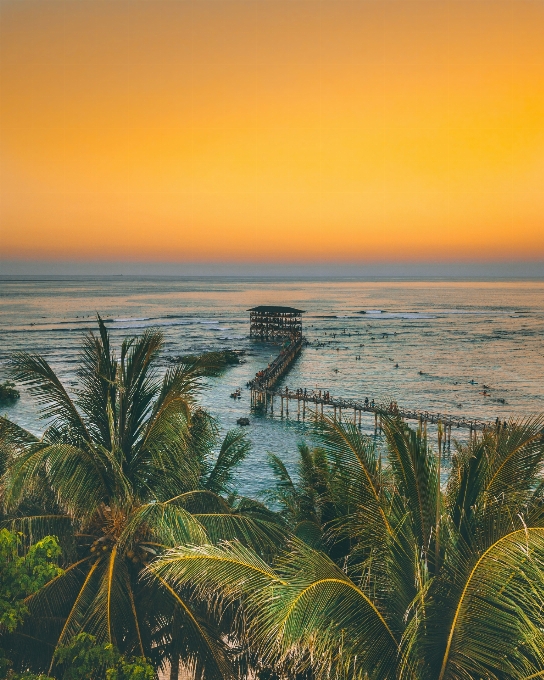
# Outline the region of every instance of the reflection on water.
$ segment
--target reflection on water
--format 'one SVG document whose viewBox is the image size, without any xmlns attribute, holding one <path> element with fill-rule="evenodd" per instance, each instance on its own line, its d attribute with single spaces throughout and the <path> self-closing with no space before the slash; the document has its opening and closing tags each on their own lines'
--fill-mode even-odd
<svg viewBox="0 0 544 680">
<path fill-rule="evenodd" d="M 162 367 L 166 368 L 168 357 L 214 349 L 246 349 L 246 363 L 229 369 L 222 377 L 210 381 L 201 401 L 218 419 L 223 429 L 235 426 L 236 419 L 249 414 L 249 393 L 244 389 L 247 381 L 276 356 L 278 346 L 250 341 L 248 308 L 261 304 L 281 304 L 305 309 L 304 332 L 310 343 L 283 382 L 289 386 L 325 389 L 338 396 L 390 400 L 412 407 L 494 420 L 544 411 L 543 377 L 544 359 L 544 283 L 540 282 L 415 282 L 277 281 L 140 279 L 123 277 L 106 280 L 36 281 L 0 281 L 1 342 L 0 347 L 0 379 L 5 378 L 5 362 L 11 351 L 24 350 L 43 354 L 72 389 L 76 386 L 75 372 L 81 335 L 93 327 L 96 311 L 106 319 L 114 340 L 151 326 L 160 328 L 166 338 Z M 292 419 L 281 423 L 276 415 L 274 419 L 253 415 L 248 432 L 254 444 L 253 453 L 241 470 L 240 482 L 245 493 L 258 493 L 270 483 L 270 473 L 265 461 L 268 450 L 294 460 L 297 442 L 303 437 L 307 426 Z M 1 409 L 18 423 L 38 433 L 43 429 L 31 400 L 24 392 L 18 403 Z M 228 395 L 242 386 L 242 400 L 232 400 Z M 372 432 L 373 420 L 369 418 L 363 427 Z"/>
</svg>

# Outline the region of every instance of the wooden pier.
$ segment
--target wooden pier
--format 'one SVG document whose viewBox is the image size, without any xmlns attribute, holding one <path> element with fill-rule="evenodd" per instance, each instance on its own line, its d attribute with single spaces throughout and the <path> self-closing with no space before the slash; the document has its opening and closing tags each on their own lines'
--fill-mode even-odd
<svg viewBox="0 0 544 680">
<path fill-rule="evenodd" d="M 301 352 L 304 342 L 303 336 L 297 334 L 292 337 L 282 349 L 279 354 L 267 368 L 257 373 L 254 379 L 248 383 L 248 386 L 257 400 L 268 390 L 272 390 L 279 379 L 285 375 L 294 361 Z"/>
<path fill-rule="evenodd" d="M 403 408 L 392 402 L 388 405 L 368 400 L 363 401 L 333 396 L 328 391 L 322 390 L 295 389 L 267 387 L 255 380 L 250 383 L 252 405 L 264 407 L 265 412 L 274 413 L 274 403 L 276 398 L 279 402 L 279 415 L 288 417 L 291 405 L 291 414 L 296 414 L 297 418 L 305 420 L 308 410 L 310 418 L 325 414 L 341 422 L 350 422 L 361 427 L 363 413 L 374 414 L 375 429 L 381 429 L 380 421 L 381 415 L 397 416 L 405 420 L 418 421 L 424 431 L 428 424 L 437 425 L 444 443 L 450 442 L 452 429 L 464 428 L 473 433 L 495 427 L 495 423 L 478 420 L 468 419 L 462 416 Z"/>
<path fill-rule="evenodd" d="M 252 320 L 259 332 L 252 335 L 264 338 L 263 323 L 260 316 L 263 309 L 272 319 L 266 319 L 266 324 L 275 324 L 278 328 L 272 331 L 267 327 L 266 337 L 275 337 L 274 334 L 289 332 L 289 338 L 279 354 L 267 368 L 257 373 L 254 379 L 247 383 L 251 391 L 251 406 L 274 414 L 274 400 L 278 399 L 279 415 L 288 417 L 290 404 L 298 419 L 306 420 L 306 410 L 313 417 L 325 415 L 341 422 L 350 422 L 357 426 L 362 427 L 362 413 L 374 414 L 374 423 L 375 431 L 381 430 L 381 417 L 386 415 L 399 417 L 405 420 L 418 421 L 422 430 L 426 432 L 428 424 L 437 425 L 439 444 L 450 445 L 452 429 L 469 429 L 471 438 L 477 431 L 483 431 L 497 427 L 497 423 L 488 422 L 445 413 L 437 413 L 401 407 L 395 402 L 384 404 L 367 399 L 363 400 L 349 399 L 331 395 L 329 391 L 298 388 L 290 390 L 288 387 L 276 388 L 277 381 L 284 377 L 301 351 L 305 343 L 299 318 L 300 310 L 291 310 L 291 308 L 260 307 L 249 311 L 256 313 L 259 309 L 258 321 Z M 287 323 L 297 325 L 285 327 L 284 317 L 293 316 L 293 320 Z M 277 310 L 288 311 L 280 316 Z M 267 310 L 274 310 L 273 315 Z"/>
</svg>

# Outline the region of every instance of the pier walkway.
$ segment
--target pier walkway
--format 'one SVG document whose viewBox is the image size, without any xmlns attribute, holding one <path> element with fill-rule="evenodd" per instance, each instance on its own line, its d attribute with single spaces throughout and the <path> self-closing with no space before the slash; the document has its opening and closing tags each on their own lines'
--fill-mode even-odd
<svg viewBox="0 0 544 680">
<path fill-rule="evenodd" d="M 404 420 L 418 421 L 424 430 L 428 424 L 440 425 L 445 440 L 450 442 L 452 428 L 464 428 L 473 433 L 496 427 L 496 423 L 469 419 L 462 416 L 403 408 L 394 402 L 387 404 L 378 404 L 373 401 L 363 401 L 333 396 L 328 391 L 318 390 L 279 388 L 280 389 L 268 388 L 252 381 L 251 386 L 251 402 L 254 407 L 260 406 L 267 412 L 274 413 L 274 404 L 276 397 L 279 401 L 276 407 L 279 411 L 279 415 L 288 417 L 290 412 L 303 420 L 307 417 L 307 410 L 309 416 L 326 415 L 341 422 L 350 422 L 361 427 L 363 413 L 374 414 L 374 429 L 380 429 L 380 418 L 384 415 L 398 416 Z"/>
<path fill-rule="evenodd" d="M 251 391 L 251 407 L 264 408 L 265 412 L 274 413 L 274 400 L 279 399 L 279 416 L 289 416 L 289 407 L 296 412 L 297 418 L 305 420 L 307 409 L 315 418 L 319 413 L 328 415 L 336 420 L 348 422 L 361 426 L 363 413 L 374 414 L 374 425 L 377 430 L 380 426 L 380 416 L 385 415 L 394 415 L 406 420 L 418 421 L 425 431 L 428 423 L 437 425 L 446 442 L 450 442 L 452 428 L 461 428 L 468 429 L 471 435 L 476 432 L 497 427 L 496 423 L 481 420 L 469 419 L 463 416 L 405 408 L 394 402 L 387 404 L 377 403 L 372 399 L 359 400 L 340 397 L 331 395 L 329 391 L 300 388 L 291 389 L 287 387 L 277 388 L 276 384 L 287 372 L 301 351 L 306 341 L 301 334 L 295 334 L 279 354 L 267 368 L 257 373 L 254 379 L 247 384 Z"/>
</svg>

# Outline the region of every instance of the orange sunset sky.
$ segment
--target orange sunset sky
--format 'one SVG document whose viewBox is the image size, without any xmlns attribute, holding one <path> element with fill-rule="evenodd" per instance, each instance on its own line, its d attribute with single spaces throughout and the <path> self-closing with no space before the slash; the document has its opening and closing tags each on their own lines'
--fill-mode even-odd
<svg viewBox="0 0 544 680">
<path fill-rule="evenodd" d="M 544 2 L 519 0 L 37 0 L 0 0 L 0 258 L 187 261 L 367 261 L 544 258 Z"/>
</svg>

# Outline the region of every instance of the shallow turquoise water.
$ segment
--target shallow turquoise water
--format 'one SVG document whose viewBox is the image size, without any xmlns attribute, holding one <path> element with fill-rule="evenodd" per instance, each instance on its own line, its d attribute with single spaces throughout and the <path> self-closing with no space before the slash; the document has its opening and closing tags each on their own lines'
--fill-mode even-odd
<svg viewBox="0 0 544 680">
<path fill-rule="evenodd" d="M 22 349 L 43 354 L 71 389 L 76 386 L 75 371 L 82 334 L 93 328 L 96 311 L 107 319 L 115 341 L 153 325 L 162 329 L 166 339 L 163 367 L 167 367 L 167 357 L 219 348 L 246 349 L 246 363 L 229 369 L 222 377 L 210 381 L 201 401 L 216 416 L 223 430 L 235 426 L 237 417 L 249 415 L 249 395 L 245 383 L 277 354 L 278 346 L 250 341 L 248 308 L 260 304 L 280 304 L 304 308 L 304 332 L 310 343 L 285 379 L 287 386 L 326 389 L 333 395 L 391 400 L 406 406 L 493 420 L 544 412 L 544 282 L 385 282 L 203 279 L 185 280 L 117 277 L 108 279 L 34 280 L 4 280 L 0 282 L 0 380 L 5 377 L 5 364 L 10 352 Z M 271 476 L 265 459 L 268 450 L 294 461 L 297 443 L 307 435 L 307 426 L 297 421 L 293 409 L 290 420 L 252 415 L 248 434 L 253 442 L 253 452 L 240 470 L 238 483 L 245 493 L 260 493 L 270 484 Z M 31 400 L 25 392 L 15 405 L 2 407 L 3 413 L 38 434 L 44 429 Z M 242 387 L 242 399 L 236 402 L 228 396 L 237 387 Z M 374 421 L 369 418 L 363 426 L 370 432 Z"/>
</svg>

